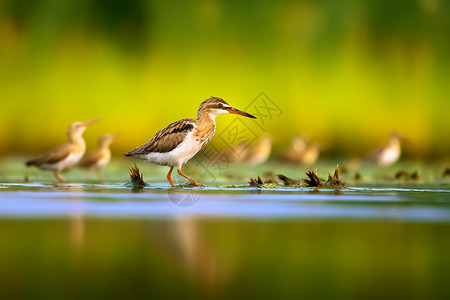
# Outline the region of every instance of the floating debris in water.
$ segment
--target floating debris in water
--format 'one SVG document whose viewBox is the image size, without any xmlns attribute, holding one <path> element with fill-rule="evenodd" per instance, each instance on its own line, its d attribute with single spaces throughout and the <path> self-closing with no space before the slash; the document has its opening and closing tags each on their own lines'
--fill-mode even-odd
<svg viewBox="0 0 450 300">
<path fill-rule="evenodd" d="M 317 169 L 313 171 L 305 172 L 308 177 L 307 179 L 302 179 L 303 182 L 306 187 L 316 187 L 316 189 L 322 188 L 333 189 L 345 189 L 346 187 L 345 183 L 339 178 L 339 174 L 338 167 L 337 165 L 335 170 L 334 175 L 328 174 L 328 179 L 326 180 L 322 178 L 320 178 L 317 174 Z"/>
<path fill-rule="evenodd" d="M 410 176 L 411 179 L 414 180 L 420 180 L 420 175 L 419 177 L 418 171 L 414 171 Z"/>
<path fill-rule="evenodd" d="M 143 188 L 147 185 L 144 181 L 143 179 L 143 175 L 139 172 L 139 168 L 138 168 L 135 163 L 133 167 L 132 165 L 128 170 L 130 178 L 130 180 L 128 184 L 127 185 L 131 186 L 133 189 L 138 190 Z"/>
<path fill-rule="evenodd" d="M 395 175 L 395 179 L 402 179 L 402 178 L 406 179 L 408 176 L 407 172 L 406 172 L 402 170 L 400 171 L 398 171 Z"/>
<path fill-rule="evenodd" d="M 444 171 L 442 175 L 443 178 L 449 177 L 450 175 L 450 169 L 448 166 Z"/>
<path fill-rule="evenodd" d="M 318 177 L 317 172 L 317 168 L 316 170 L 306 172 L 306 174 L 308 177 L 308 179 L 302 179 L 302 180 L 306 187 L 322 187 L 325 182 L 325 179 Z"/>
<path fill-rule="evenodd" d="M 292 179 L 282 174 L 278 174 L 277 177 L 283 182 L 284 186 L 291 187 L 299 187 L 300 185 L 300 181 L 298 180 Z"/>
<path fill-rule="evenodd" d="M 250 183 L 249 181 L 250 186 L 259 187 L 260 187 L 264 184 L 261 178 L 260 179 L 259 175 L 257 179 L 250 178 Z"/>
<path fill-rule="evenodd" d="M 270 171 L 263 173 L 264 182 L 266 183 L 277 184 L 277 179 L 275 178 L 277 178 L 274 172 Z"/>
<path fill-rule="evenodd" d="M 338 166 L 336 166 L 335 171 L 333 176 L 330 174 L 328 174 L 328 179 L 325 183 L 325 187 L 329 188 L 338 189 L 345 189 L 346 187 L 345 183 L 339 178 L 339 173 Z"/>
<path fill-rule="evenodd" d="M 395 179 L 398 180 L 407 180 L 405 181 L 411 180 L 416 181 L 420 180 L 420 177 L 418 171 L 415 171 L 410 174 L 408 172 L 401 170 L 402 171 L 398 171 L 395 175 Z"/>
<path fill-rule="evenodd" d="M 257 179 L 250 178 L 249 184 L 251 187 L 266 188 L 272 188 L 276 187 L 276 184 L 270 182 L 264 181 L 262 180 L 260 176 L 258 176 Z"/>
</svg>

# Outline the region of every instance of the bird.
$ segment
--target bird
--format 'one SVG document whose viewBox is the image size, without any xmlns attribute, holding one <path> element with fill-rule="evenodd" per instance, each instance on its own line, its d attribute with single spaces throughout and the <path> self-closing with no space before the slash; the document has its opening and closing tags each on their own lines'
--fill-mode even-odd
<svg viewBox="0 0 450 300">
<path fill-rule="evenodd" d="M 381 146 L 374 150 L 364 158 L 364 162 L 373 163 L 382 166 L 386 166 L 391 165 L 398 161 L 401 155 L 401 141 L 405 140 L 404 136 L 399 133 L 395 131 L 390 134 L 389 140 L 387 144 Z"/>
<path fill-rule="evenodd" d="M 85 153 L 86 145 L 82 135 L 88 126 L 100 120 L 98 119 L 94 119 L 86 122 L 75 122 L 70 125 L 67 132 L 70 142 L 57 147 L 33 159 L 26 162 L 26 166 L 35 166 L 41 169 L 53 171 L 55 177 L 60 183 L 65 182 L 59 175 L 60 172 L 68 168 L 73 166 L 79 162 Z"/>
<path fill-rule="evenodd" d="M 230 146 L 225 150 L 224 155 L 228 161 L 232 163 L 237 164 L 241 163 L 246 157 L 248 152 L 249 145 L 248 141 L 244 141 L 240 142 L 235 145 Z M 222 159 L 222 157 L 217 156 L 216 158 L 218 159 Z"/>
<path fill-rule="evenodd" d="M 176 166 L 178 174 L 186 178 L 195 186 L 204 186 L 183 173 L 181 169 L 182 165 L 188 161 L 204 146 L 208 143 L 213 136 L 216 128 L 215 119 L 217 116 L 230 113 L 256 119 L 256 117 L 250 114 L 232 107 L 223 99 L 216 97 L 210 97 L 201 103 L 198 110 L 196 119 L 182 119 L 169 125 L 157 132 L 155 136 L 141 146 L 123 155 L 136 158 L 156 164 L 171 167 L 166 177 L 172 187 L 174 186 L 171 176 L 172 171 Z"/>
<path fill-rule="evenodd" d="M 303 134 L 299 134 L 294 137 L 292 141 L 291 147 L 285 152 L 283 157 L 285 161 L 302 165 L 311 165 L 315 163 L 319 158 L 320 152 L 323 147 L 319 143 L 315 142 L 308 142 L 309 138 L 308 136 Z"/>
<path fill-rule="evenodd" d="M 90 171 L 95 169 L 98 180 L 102 180 L 103 178 L 101 171 L 101 169 L 109 163 L 111 156 L 111 152 L 109 148 L 111 144 L 117 137 L 122 134 L 111 135 L 113 134 L 105 134 L 100 136 L 98 140 L 98 148 L 94 150 L 88 154 L 79 161 L 76 166 L 87 170 L 87 178 Z"/>
<path fill-rule="evenodd" d="M 305 150 L 306 148 L 306 141 L 307 139 L 305 135 L 301 134 L 294 136 L 290 148 L 284 153 L 283 158 L 285 160 L 291 162 L 298 162 L 299 157 L 300 157 Z"/>
<path fill-rule="evenodd" d="M 247 151 L 246 156 L 244 160 L 244 163 L 248 165 L 253 166 L 259 165 L 265 162 L 269 157 L 271 153 L 272 145 L 272 137 L 268 135 L 263 135 L 260 139 L 258 144 L 252 147 Z"/>
<path fill-rule="evenodd" d="M 318 159 L 320 154 L 321 146 L 318 142 L 313 142 L 305 148 L 303 152 L 299 155 L 298 160 L 297 160 L 300 165 L 311 165 L 315 163 Z"/>
</svg>

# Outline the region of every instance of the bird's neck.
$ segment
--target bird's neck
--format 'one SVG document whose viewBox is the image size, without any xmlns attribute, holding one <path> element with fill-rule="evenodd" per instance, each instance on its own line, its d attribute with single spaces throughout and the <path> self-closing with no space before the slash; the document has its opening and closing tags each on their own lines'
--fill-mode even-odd
<svg viewBox="0 0 450 300">
<path fill-rule="evenodd" d="M 107 142 L 102 142 L 98 144 L 98 148 L 101 149 L 109 149 L 109 145 L 111 145 Z"/>
<path fill-rule="evenodd" d="M 395 138 L 391 138 L 389 142 L 389 146 L 391 147 L 400 148 L 400 143 L 399 139 Z"/>
<path fill-rule="evenodd" d="M 84 140 L 82 136 L 82 133 L 73 133 L 69 135 L 69 138 L 71 143 L 76 145 L 80 147 L 81 149 L 85 149 L 86 145 Z"/>
<path fill-rule="evenodd" d="M 197 126 L 202 127 L 211 127 L 209 126 L 215 127 L 215 116 L 210 116 L 212 115 L 207 112 L 199 112 L 197 119 Z"/>
</svg>

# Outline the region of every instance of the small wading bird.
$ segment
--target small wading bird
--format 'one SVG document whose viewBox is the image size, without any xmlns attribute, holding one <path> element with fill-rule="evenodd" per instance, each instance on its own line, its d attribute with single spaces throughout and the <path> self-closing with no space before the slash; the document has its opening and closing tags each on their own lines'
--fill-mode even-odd
<svg viewBox="0 0 450 300">
<path fill-rule="evenodd" d="M 400 158 L 401 154 L 401 141 L 406 139 L 399 133 L 395 131 L 391 133 L 388 143 L 379 147 L 366 156 L 364 160 L 366 162 L 384 166 L 390 165 L 396 162 Z"/>
<path fill-rule="evenodd" d="M 179 174 L 187 179 L 193 184 L 197 186 L 204 186 L 183 173 L 181 169 L 182 165 L 194 156 L 213 136 L 215 132 L 215 118 L 220 115 L 229 113 L 257 119 L 252 115 L 234 108 L 221 98 L 211 97 L 201 103 L 197 113 L 197 119 L 183 119 L 169 125 L 161 130 L 151 139 L 143 145 L 123 155 L 133 157 L 153 163 L 171 167 L 166 177 L 173 188 L 174 186 L 171 176 L 172 169 L 176 166 Z"/>
<path fill-rule="evenodd" d="M 298 163 L 301 165 L 311 165 L 315 163 L 318 159 L 320 154 L 321 146 L 318 142 L 313 142 L 305 148 L 305 149 L 298 158 Z"/>
<path fill-rule="evenodd" d="M 246 154 L 244 161 L 244 163 L 248 165 L 253 166 L 259 165 L 267 161 L 267 160 L 270 156 L 272 147 L 272 137 L 268 135 L 263 135 L 265 136 L 262 136 L 258 143 L 251 148 L 250 148 Z"/>
<path fill-rule="evenodd" d="M 305 150 L 306 146 L 306 137 L 303 135 L 296 135 L 293 139 L 290 147 L 283 156 L 283 160 L 284 159 L 290 162 L 297 162 L 299 157 L 300 157 Z"/>
<path fill-rule="evenodd" d="M 36 158 L 26 162 L 26 166 L 35 166 L 41 169 L 53 171 L 56 179 L 60 182 L 65 182 L 60 178 L 59 173 L 65 169 L 73 166 L 78 163 L 84 154 L 85 153 L 86 145 L 82 135 L 88 126 L 98 121 L 100 119 L 94 119 L 86 122 L 75 122 L 70 125 L 67 132 L 70 142 L 70 143 L 59 146 L 43 154 Z"/>
<path fill-rule="evenodd" d="M 84 157 L 78 162 L 77 167 L 79 167 L 87 170 L 86 177 L 89 178 L 89 172 L 95 169 L 98 180 L 102 180 L 103 178 L 101 171 L 101 169 L 109 163 L 111 156 L 111 152 L 109 148 L 114 139 L 122 134 L 113 135 L 109 134 L 106 134 L 99 137 L 98 142 L 98 148 L 94 150 Z"/>
<path fill-rule="evenodd" d="M 242 142 L 228 148 L 225 154 L 226 159 L 230 162 L 237 164 L 242 163 L 249 166 L 255 166 L 264 163 L 269 157 L 271 153 L 272 143 L 272 137 L 268 135 L 264 135 L 255 145 L 251 145 L 246 142 Z M 216 158 L 221 159 L 221 156 Z"/>
<path fill-rule="evenodd" d="M 283 158 L 287 161 L 301 165 L 312 165 L 318 160 L 322 147 L 318 142 L 307 143 L 308 138 L 304 135 L 296 135 L 293 140 L 291 146 L 285 154 Z"/>
</svg>

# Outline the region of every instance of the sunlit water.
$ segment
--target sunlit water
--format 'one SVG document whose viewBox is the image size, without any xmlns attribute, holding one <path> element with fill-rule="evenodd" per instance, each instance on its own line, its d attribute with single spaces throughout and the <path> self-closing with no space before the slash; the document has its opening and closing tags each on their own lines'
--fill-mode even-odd
<svg viewBox="0 0 450 300">
<path fill-rule="evenodd" d="M 380 187 L 350 187 L 342 191 L 325 190 L 315 191 L 310 188 L 285 188 L 261 189 L 248 187 L 234 188 L 219 187 L 191 188 L 182 187 L 171 189 L 164 183 L 152 185 L 137 192 L 122 184 L 64 184 L 56 185 L 37 183 L 23 184 L 5 183 L 0 185 L 0 217 L 62 217 L 77 213 L 92 217 L 169 218 L 183 215 L 207 217 L 272 218 L 307 218 L 330 219 L 348 218 L 353 219 L 392 219 L 431 222 L 450 222 L 450 190 L 443 187 L 424 188 Z"/>
</svg>

